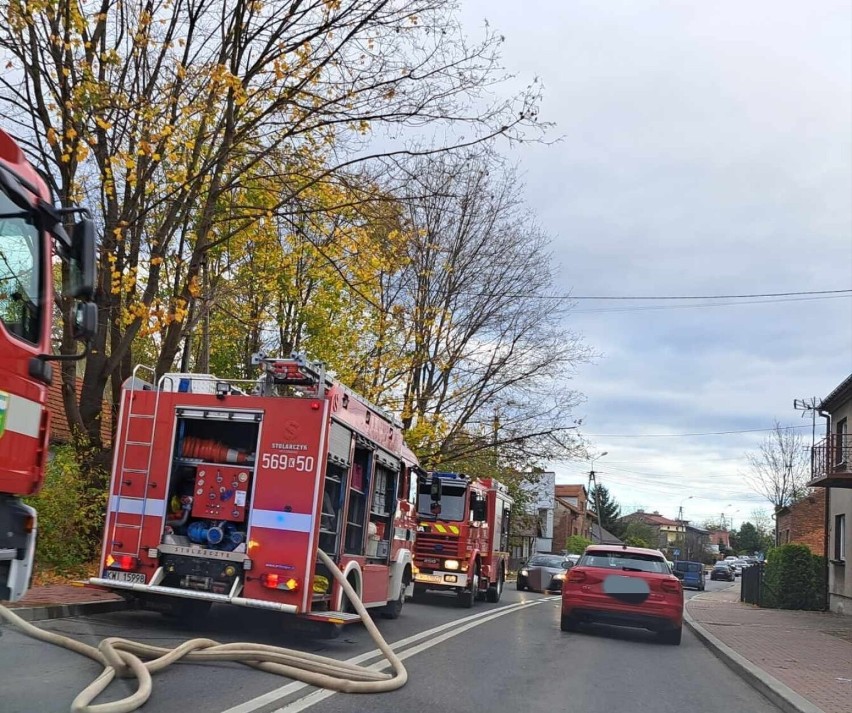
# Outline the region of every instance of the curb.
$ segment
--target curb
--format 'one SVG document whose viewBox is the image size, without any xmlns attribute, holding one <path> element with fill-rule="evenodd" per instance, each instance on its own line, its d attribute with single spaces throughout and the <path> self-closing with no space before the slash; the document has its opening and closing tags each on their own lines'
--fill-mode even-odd
<svg viewBox="0 0 852 713">
<path fill-rule="evenodd" d="M 96 614 L 110 613 L 135 608 L 135 604 L 123 599 L 111 601 L 102 601 L 82 602 L 71 604 L 56 604 L 43 606 L 21 607 L 16 607 L 9 609 L 25 621 L 31 622 Z"/>
<path fill-rule="evenodd" d="M 684 621 L 697 637 L 710 649 L 712 653 L 748 683 L 785 713 L 825 713 L 823 710 L 768 673 L 757 666 L 720 640 L 692 618 L 684 607 Z"/>
</svg>

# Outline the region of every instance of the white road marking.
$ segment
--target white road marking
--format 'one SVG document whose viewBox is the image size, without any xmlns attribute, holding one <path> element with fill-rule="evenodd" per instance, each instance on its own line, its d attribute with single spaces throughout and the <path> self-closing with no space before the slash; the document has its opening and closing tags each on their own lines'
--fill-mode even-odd
<svg viewBox="0 0 852 713">
<path fill-rule="evenodd" d="M 506 607 L 500 610 L 492 612 L 488 615 L 444 633 L 430 640 L 412 647 L 399 654 L 400 660 L 404 660 L 457 636 L 475 627 L 514 612 L 537 605 L 544 599 L 525 603 L 512 607 Z M 294 702 L 274 711 L 274 713 L 298 713 L 336 694 L 336 691 L 326 690 L 314 690 L 313 692 Z M 368 669 L 378 671 L 388 667 L 388 661 L 380 661 L 368 666 Z"/>
<path fill-rule="evenodd" d="M 548 601 L 555 598 L 548 597 L 528 602 L 522 602 L 482 612 L 460 619 L 453 620 L 428 630 L 423 631 L 390 644 L 394 652 L 450 629 L 454 629 L 452 634 L 429 642 L 428 648 L 474 626 L 502 615 L 531 606 L 543 601 Z M 222 713 L 252 713 L 304 688 L 308 688 L 310 684 L 294 681 L 255 698 L 223 711 Z M 344 660 L 348 663 L 360 664 L 381 655 L 381 651 L 377 649 Z M 388 665 L 383 659 L 370 667 L 380 669 Z M 399 657 L 403 659 L 414 654 L 407 651 Z M 413 647 L 414 653 L 419 653 L 423 648 Z M 317 693 L 335 693 L 327 691 L 317 691 Z M 307 697 L 292 704 L 295 705 L 311 696 Z M 283 710 L 291 711 L 290 706 Z M 460 627 L 456 632 L 455 627 Z"/>
</svg>

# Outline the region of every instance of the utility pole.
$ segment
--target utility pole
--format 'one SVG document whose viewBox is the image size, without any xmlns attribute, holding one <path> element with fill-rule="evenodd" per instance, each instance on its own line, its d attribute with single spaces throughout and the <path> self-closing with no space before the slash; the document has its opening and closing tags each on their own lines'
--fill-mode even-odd
<svg viewBox="0 0 852 713">
<path fill-rule="evenodd" d="M 605 451 L 597 456 L 590 458 L 591 467 L 589 473 L 589 493 L 591 494 L 593 486 L 595 501 L 594 506 L 596 515 L 598 520 L 598 533 L 602 541 L 602 532 L 599 489 L 594 468 L 594 461 L 607 455 L 609 453 Z M 593 535 L 593 526 L 590 526 L 590 535 Z M 594 537 L 589 538 L 594 542 Z"/>
</svg>

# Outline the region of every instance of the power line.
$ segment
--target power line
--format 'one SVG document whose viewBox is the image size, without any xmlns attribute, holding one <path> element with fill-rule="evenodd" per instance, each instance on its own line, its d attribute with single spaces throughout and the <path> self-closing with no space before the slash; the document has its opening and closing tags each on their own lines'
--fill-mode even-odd
<svg viewBox="0 0 852 713">
<path fill-rule="evenodd" d="M 676 296 L 568 296 L 569 299 L 580 300 L 668 300 L 717 299 L 743 299 L 777 297 L 785 297 L 807 295 L 852 294 L 852 289 L 842 289 L 840 290 L 802 291 L 771 293 L 739 294 L 709 295 Z"/>
<path fill-rule="evenodd" d="M 708 436 L 717 435 L 725 435 L 745 433 L 764 432 L 774 431 L 776 428 L 762 428 L 760 429 L 748 429 L 713 432 L 687 433 L 662 434 L 583 434 L 584 437 L 595 438 L 647 438 L 678 437 Z M 799 429 L 797 428 L 808 428 L 808 425 L 800 425 L 798 426 L 788 426 L 783 428 Z"/>
<path fill-rule="evenodd" d="M 842 299 L 852 297 L 852 292 L 848 294 L 841 294 L 820 296 L 749 300 L 734 302 L 718 302 L 687 304 L 669 304 L 642 306 L 581 309 L 571 311 L 571 314 L 648 311 L 653 311 L 679 309 L 713 308 L 728 306 L 736 306 L 760 304 L 773 304 L 793 302 Z"/>
<path fill-rule="evenodd" d="M 545 300 L 568 301 L 675 301 L 732 299 L 745 300 L 764 298 L 776 298 L 809 297 L 820 299 L 835 297 L 852 296 L 852 288 L 847 289 L 799 291 L 762 293 L 703 295 L 574 295 L 569 293 L 561 294 L 537 294 L 526 292 L 508 293 L 504 292 L 474 291 L 459 291 L 458 294 L 485 297 L 506 297 Z M 769 301 L 791 301 L 782 299 L 772 299 Z"/>
</svg>

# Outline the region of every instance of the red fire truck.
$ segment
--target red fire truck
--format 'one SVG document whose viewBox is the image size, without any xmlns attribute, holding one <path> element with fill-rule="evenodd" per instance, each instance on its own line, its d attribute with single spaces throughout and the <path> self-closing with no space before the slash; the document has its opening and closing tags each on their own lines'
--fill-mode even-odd
<svg viewBox="0 0 852 713">
<path fill-rule="evenodd" d="M 52 373 L 51 360 L 72 360 L 84 355 L 52 355 L 51 334 L 53 311 L 53 273 L 54 241 L 60 257 L 70 262 L 70 280 L 65 286 L 65 296 L 87 300 L 93 295 L 95 275 L 95 249 L 94 226 L 84 209 L 55 209 L 47 184 L 26 159 L 21 149 L 8 134 L 0 130 L 0 600 L 17 600 L 27 592 L 35 550 L 36 512 L 19 498 L 35 494 L 42 485 L 48 445 L 49 416 L 45 406 Z M 79 301 L 74 319 L 75 337 L 86 340 L 94 334 L 97 316 L 95 304 Z M 74 212 L 84 213 L 69 237 L 62 223 Z"/>
<path fill-rule="evenodd" d="M 414 551 L 414 596 L 431 589 L 457 591 L 461 606 L 472 607 L 476 598 L 496 602 L 501 598 L 508 567 L 508 541 L 510 513 L 513 502 L 505 486 L 492 478 L 473 480 L 461 473 L 433 472 L 419 478 L 417 488 L 417 516 L 419 520 Z"/>
<path fill-rule="evenodd" d="M 296 355 L 286 359 L 255 356 L 263 374 L 257 382 L 234 382 L 196 374 L 165 374 L 155 385 L 142 380 L 140 366 L 123 389 L 100 574 L 89 582 L 141 599 L 144 605 L 202 616 L 213 602 L 285 612 L 338 626 L 358 619 L 331 573 L 316 559 L 319 547 L 338 565 L 367 608 L 381 608 L 386 617 L 398 617 L 412 582 L 411 550 L 416 529 L 413 506 L 407 500 L 410 478 L 417 469 L 416 457 L 404 444 L 399 421 L 325 374 L 323 366 Z"/>
</svg>

